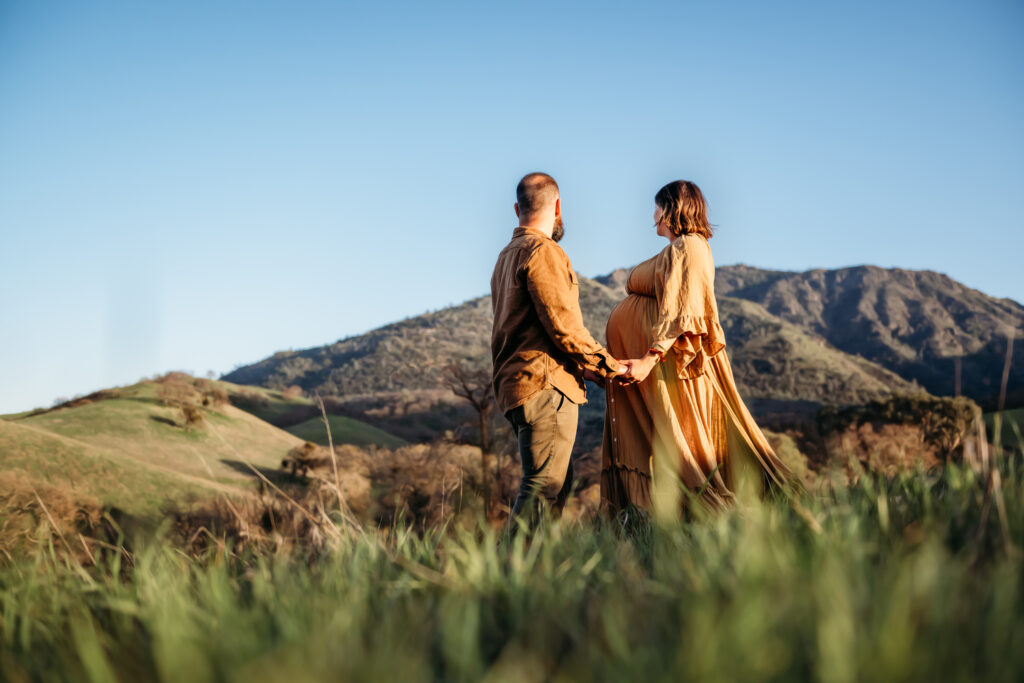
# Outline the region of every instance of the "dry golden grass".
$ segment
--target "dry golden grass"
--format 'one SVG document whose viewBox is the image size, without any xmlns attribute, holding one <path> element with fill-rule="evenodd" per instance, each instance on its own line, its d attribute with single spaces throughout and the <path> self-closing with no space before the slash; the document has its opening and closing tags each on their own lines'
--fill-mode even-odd
<svg viewBox="0 0 1024 683">
<path fill-rule="evenodd" d="M 14 562 L 16 558 L 23 558 L 34 552 L 42 545 L 50 545 L 60 554 L 67 554 L 77 561 L 84 562 L 93 555 L 90 549 L 95 542 L 93 538 L 100 530 L 102 519 L 102 505 L 99 499 L 62 487 L 40 482 L 23 471 L 0 471 L 0 553 L 7 562 Z"/>
</svg>

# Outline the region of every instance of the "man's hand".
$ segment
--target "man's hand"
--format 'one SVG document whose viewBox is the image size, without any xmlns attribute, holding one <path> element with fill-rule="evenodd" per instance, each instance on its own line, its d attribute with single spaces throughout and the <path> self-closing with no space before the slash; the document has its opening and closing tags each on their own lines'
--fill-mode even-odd
<svg viewBox="0 0 1024 683">
<path fill-rule="evenodd" d="M 627 383 L 632 383 L 631 374 L 633 370 L 633 360 L 621 360 L 617 359 L 621 367 L 621 372 L 613 377 L 616 381 Z"/>
<path fill-rule="evenodd" d="M 584 370 L 583 374 L 584 380 L 592 382 L 603 388 L 605 385 L 605 378 L 601 375 L 593 371 L 589 370 Z"/>
<path fill-rule="evenodd" d="M 619 372 L 611 377 L 611 379 L 621 384 L 632 384 L 636 381 L 632 378 L 633 366 L 634 361 L 630 360 L 616 359 L 620 366 Z"/>
<path fill-rule="evenodd" d="M 616 378 L 626 383 L 636 383 L 644 381 L 661 358 L 657 353 L 649 353 L 642 358 L 619 361 L 628 370 Z"/>
</svg>

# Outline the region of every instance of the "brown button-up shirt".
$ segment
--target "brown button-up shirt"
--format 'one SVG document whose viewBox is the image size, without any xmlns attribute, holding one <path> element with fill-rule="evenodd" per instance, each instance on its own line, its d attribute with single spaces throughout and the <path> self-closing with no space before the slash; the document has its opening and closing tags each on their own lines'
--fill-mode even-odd
<svg viewBox="0 0 1024 683">
<path fill-rule="evenodd" d="M 492 304 L 494 315 L 491 343 L 494 391 L 500 411 L 506 412 L 526 402 L 531 396 L 548 387 L 555 387 L 576 404 L 587 402 L 582 371 L 588 369 L 607 377 L 621 373 L 621 366 L 592 336 L 584 326 L 579 304 L 578 279 L 565 252 L 550 237 L 534 229 L 519 227 L 514 231 L 512 240 L 499 255 L 491 281 Z"/>
</svg>

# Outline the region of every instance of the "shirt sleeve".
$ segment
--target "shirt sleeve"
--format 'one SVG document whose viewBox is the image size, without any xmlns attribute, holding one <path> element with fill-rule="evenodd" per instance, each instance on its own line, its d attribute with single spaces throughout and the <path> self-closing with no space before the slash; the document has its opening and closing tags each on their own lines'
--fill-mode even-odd
<svg viewBox="0 0 1024 683">
<path fill-rule="evenodd" d="M 578 290 L 570 264 L 561 249 L 553 244 L 541 244 L 524 264 L 526 285 L 541 322 L 554 345 L 569 356 L 581 367 L 607 377 L 622 373 L 621 366 L 602 345 L 595 340 L 584 325 L 579 305 Z"/>
</svg>

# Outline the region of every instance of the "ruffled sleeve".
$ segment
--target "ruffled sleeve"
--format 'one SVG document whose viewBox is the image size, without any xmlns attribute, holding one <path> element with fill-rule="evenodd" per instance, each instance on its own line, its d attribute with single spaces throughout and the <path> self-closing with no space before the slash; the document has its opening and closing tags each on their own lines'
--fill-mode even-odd
<svg viewBox="0 0 1024 683">
<path fill-rule="evenodd" d="M 703 373 L 706 360 L 725 348 L 725 336 L 719 321 L 717 305 L 713 291 L 714 267 L 709 246 L 704 238 L 694 235 L 688 235 L 676 239 L 656 257 L 654 266 L 655 296 L 658 307 L 658 319 L 651 331 L 652 347 L 663 352 L 674 351 L 677 373 L 680 378 L 693 378 Z"/>
</svg>

